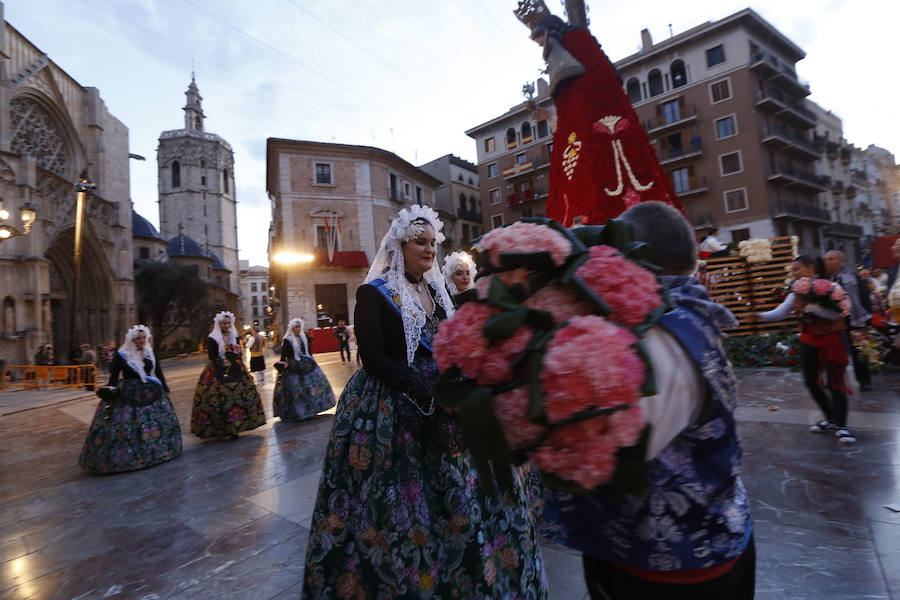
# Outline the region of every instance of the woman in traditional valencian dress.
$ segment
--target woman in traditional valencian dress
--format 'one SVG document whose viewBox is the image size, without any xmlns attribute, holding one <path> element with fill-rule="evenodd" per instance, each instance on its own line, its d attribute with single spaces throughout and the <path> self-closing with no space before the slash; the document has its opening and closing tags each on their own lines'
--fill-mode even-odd
<svg viewBox="0 0 900 600">
<path fill-rule="evenodd" d="M 474 261 L 468 253 L 464 252 L 453 252 L 445 258 L 442 270 L 447 289 L 451 297 L 468 289 L 474 287 L 475 266 Z"/>
<path fill-rule="evenodd" d="M 229 437 L 236 440 L 239 432 L 251 430 L 265 424 L 266 420 L 259 394 L 250 376 L 242 364 L 238 333 L 234 326 L 234 315 L 226 311 L 215 315 L 213 328 L 206 342 L 209 361 L 200 376 L 194 395 L 191 422 L 191 432 L 202 438 Z"/>
<path fill-rule="evenodd" d="M 521 483 L 507 489 L 498 483 L 498 496 L 489 496 L 472 465 L 471 454 L 462 446 L 458 424 L 452 415 L 435 404 L 430 391 L 437 372 L 430 345 L 441 320 L 454 313 L 441 272 L 435 264 L 436 244 L 443 240 L 438 214 L 428 207 L 413 206 L 400 212 L 384 239 L 364 284 L 358 289 L 354 323 L 363 365 L 348 383 L 340 399 L 324 461 L 307 549 L 303 598 L 310 600 L 338 598 L 371 599 L 544 599 L 548 597 L 539 547 Z"/>
<path fill-rule="evenodd" d="M 283 337 L 281 359 L 275 366 L 279 370 L 273 394 L 273 413 L 285 422 L 297 422 L 314 416 L 318 413 L 332 408 L 336 402 L 331 386 L 325 375 L 310 354 L 306 336 L 303 332 L 303 319 L 295 318 L 288 323 L 288 328 Z"/>
<path fill-rule="evenodd" d="M 127 331 L 124 343 L 112 359 L 109 383 L 97 392 L 101 399 L 94 416 L 79 461 L 84 470 L 96 473 L 114 473 L 142 469 L 179 457 L 182 451 L 182 437 L 177 415 L 167 395 L 169 391 L 159 363 L 154 356 L 150 331 L 145 325 L 136 325 Z"/>
</svg>

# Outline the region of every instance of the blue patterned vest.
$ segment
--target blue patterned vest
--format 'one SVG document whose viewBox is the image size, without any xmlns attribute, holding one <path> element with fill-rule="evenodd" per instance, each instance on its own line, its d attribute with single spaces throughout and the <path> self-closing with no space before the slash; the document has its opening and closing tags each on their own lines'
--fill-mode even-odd
<svg viewBox="0 0 900 600">
<path fill-rule="evenodd" d="M 621 503 L 599 495 L 576 495 L 550 490 L 546 492 L 543 534 L 553 540 L 598 559 L 644 569 L 669 571 L 705 568 L 725 563 L 741 555 L 750 540 L 752 528 L 747 495 L 739 476 L 741 452 L 733 415 L 737 399 L 735 378 L 724 351 L 718 329 L 694 311 L 681 306 L 663 316 L 659 324 L 675 337 L 697 365 L 711 392 L 711 404 L 696 422 L 683 431 L 649 463 L 645 492 L 640 498 L 629 494 Z"/>
</svg>

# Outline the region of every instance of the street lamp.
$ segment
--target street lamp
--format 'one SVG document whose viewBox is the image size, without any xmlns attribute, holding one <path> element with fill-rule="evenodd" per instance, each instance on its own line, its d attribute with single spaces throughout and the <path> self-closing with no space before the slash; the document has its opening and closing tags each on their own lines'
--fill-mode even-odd
<svg viewBox="0 0 900 600">
<path fill-rule="evenodd" d="M 10 212 L 3 207 L 3 199 L 0 197 L 0 240 L 4 240 L 9 239 L 17 235 L 28 235 L 36 218 L 36 211 L 28 201 L 19 209 L 19 217 L 23 224 L 22 229 L 17 228 L 9 222 L 10 216 Z"/>
<path fill-rule="evenodd" d="M 96 188 L 96 184 L 90 182 L 86 168 L 79 174 L 79 181 L 73 184 L 76 194 L 75 228 L 74 237 L 74 280 L 69 330 L 69 339 L 70 345 L 75 345 L 75 326 L 81 275 L 82 243 L 85 203 L 87 192 Z"/>
</svg>

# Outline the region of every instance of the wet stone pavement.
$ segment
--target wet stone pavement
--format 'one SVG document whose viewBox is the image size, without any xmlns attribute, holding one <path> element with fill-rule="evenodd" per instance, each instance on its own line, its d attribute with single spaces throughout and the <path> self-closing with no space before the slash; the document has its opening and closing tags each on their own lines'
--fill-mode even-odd
<svg viewBox="0 0 900 600">
<path fill-rule="evenodd" d="M 6 392 L 0 400 L 0 600 L 108 598 L 134 600 L 299 599 L 308 527 L 331 418 L 327 413 L 300 424 L 285 424 L 271 417 L 272 372 L 262 391 L 269 422 L 235 441 L 199 441 L 189 433 L 190 404 L 203 358 L 166 361 L 166 371 L 184 434 L 185 452 L 179 459 L 143 471 L 109 476 L 82 474 L 76 462 L 97 400 L 87 393 Z M 744 480 L 752 501 L 758 557 L 756 597 L 761 600 L 841 598 L 900 599 L 900 515 L 883 507 L 900 501 L 900 368 L 875 377 L 875 389 L 851 399 L 850 427 L 859 440 L 853 448 L 842 448 L 833 436 L 807 433 L 808 425 L 819 418 L 796 372 L 773 369 L 742 371 L 739 425 L 745 451 Z M 547 546 L 545 553 L 553 600 L 581 600 L 586 595 L 577 554 Z M 317 356 L 337 395 L 356 366 L 342 364 L 335 353 Z"/>
</svg>

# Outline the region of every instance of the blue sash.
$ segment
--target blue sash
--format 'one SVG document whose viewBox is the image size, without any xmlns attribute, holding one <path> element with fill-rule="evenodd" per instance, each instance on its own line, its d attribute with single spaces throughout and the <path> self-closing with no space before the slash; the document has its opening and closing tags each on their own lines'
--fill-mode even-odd
<svg viewBox="0 0 900 600">
<path fill-rule="evenodd" d="M 368 283 L 372 286 L 376 288 L 387 301 L 397 312 L 401 317 L 402 322 L 402 315 L 400 307 L 400 300 L 399 295 L 394 294 L 387 286 L 385 281 L 380 277 Z M 426 337 L 424 331 L 421 331 L 419 343 L 429 351 L 433 352 L 432 345 Z M 417 305 L 424 313 L 424 309 L 417 303 Z"/>
</svg>

